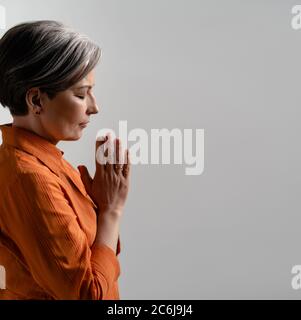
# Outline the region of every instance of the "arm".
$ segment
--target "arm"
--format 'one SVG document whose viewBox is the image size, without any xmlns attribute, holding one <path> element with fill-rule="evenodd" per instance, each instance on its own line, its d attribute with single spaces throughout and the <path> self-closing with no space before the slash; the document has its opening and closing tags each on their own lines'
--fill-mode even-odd
<svg viewBox="0 0 301 320">
<path fill-rule="evenodd" d="M 120 238 L 118 234 L 119 221 L 122 215 L 123 208 L 128 194 L 129 186 L 130 169 L 131 167 L 129 151 L 127 148 L 125 151 L 123 160 L 122 157 L 123 152 L 122 149 L 120 139 L 115 139 L 115 153 L 117 164 L 122 164 L 122 166 L 118 168 L 111 163 L 101 164 L 97 161 L 97 154 L 101 146 L 103 147 L 104 141 L 106 141 L 110 147 L 104 153 L 114 148 L 109 134 L 105 139 L 101 139 L 101 141 L 96 141 L 96 155 L 95 155 L 96 171 L 93 180 L 86 167 L 82 165 L 78 166 L 82 181 L 87 192 L 96 204 L 98 208 L 98 232 L 96 238 L 98 242 L 105 243 L 115 251 L 117 256 L 120 252 L 121 248 L 120 243 Z"/>
<path fill-rule="evenodd" d="M 77 223 L 77 218 L 64 195 L 63 191 L 58 183 L 47 174 L 37 173 L 25 173 L 18 176 L 17 181 L 9 187 L 5 199 L 14 199 L 14 201 L 8 201 L 3 205 L 8 216 L 6 228 L 22 253 L 32 275 L 39 286 L 56 299 L 105 299 L 110 296 L 110 292 L 120 273 L 120 266 L 115 253 L 106 241 L 96 241 L 90 250 L 85 234 Z M 118 224 L 112 224 L 114 231 Z"/>
<path fill-rule="evenodd" d="M 115 215 L 113 214 L 103 213 L 99 213 L 98 216 L 98 224 L 96 237 L 95 242 L 95 244 L 103 245 L 103 244 L 111 248 L 114 252 L 116 251 L 117 256 L 120 251 L 120 241 L 119 234 L 120 216 Z"/>
</svg>

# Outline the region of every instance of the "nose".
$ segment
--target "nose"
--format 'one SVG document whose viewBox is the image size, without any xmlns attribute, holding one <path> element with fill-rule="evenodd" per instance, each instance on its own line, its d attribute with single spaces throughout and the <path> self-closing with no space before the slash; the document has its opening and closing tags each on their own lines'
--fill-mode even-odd
<svg viewBox="0 0 301 320">
<path fill-rule="evenodd" d="M 89 107 L 87 110 L 87 113 L 90 114 L 97 114 L 99 112 L 99 108 L 97 104 L 95 103 L 90 106 Z"/>
<path fill-rule="evenodd" d="M 87 110 L 87 113 L 90 114 L 97 114 L 99 112 L 99 108 L 96 102 L 96 101 L 95 97 L 91 95 L 92 96 L 90 100 L 89 106 Z"/>
</svg>

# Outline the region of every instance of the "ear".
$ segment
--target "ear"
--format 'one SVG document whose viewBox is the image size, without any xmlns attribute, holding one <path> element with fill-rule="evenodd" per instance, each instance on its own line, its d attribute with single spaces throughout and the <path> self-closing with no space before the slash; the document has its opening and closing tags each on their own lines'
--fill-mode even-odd
<svg viewBox="0 0 301 320">
<path fill-rule="evenodd" d="M 35 87 L 29 89 L 26 94 L 26 102 L 30 112 L 31 112 L 35 114 L 39 114 L 41 113 L 43 108 L 42 99 L 42 94 L 39 88 Z"/>
</svg>

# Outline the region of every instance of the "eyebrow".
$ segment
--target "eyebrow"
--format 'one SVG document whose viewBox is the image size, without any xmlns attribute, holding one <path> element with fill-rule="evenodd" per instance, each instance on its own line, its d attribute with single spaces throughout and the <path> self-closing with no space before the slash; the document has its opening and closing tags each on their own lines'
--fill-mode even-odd
<svg viewBox="0 0 301 320">
<path fill-rule="evenodd" d="M 87 88 L 91 89 L 95 84 L 94 83 L 91 87 L 91 85 L 87 85 L 76 87 L 73 88 L 75 89 Z"/>
</svg>

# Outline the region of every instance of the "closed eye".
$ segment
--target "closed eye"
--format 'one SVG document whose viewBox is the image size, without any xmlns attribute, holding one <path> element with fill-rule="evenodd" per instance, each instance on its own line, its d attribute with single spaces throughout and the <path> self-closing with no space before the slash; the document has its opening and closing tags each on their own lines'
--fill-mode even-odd
<svg viewBox="0 0 301 320">
<path fill-rule="evenodd" d="M 75 96 L 83 100 L 85 97 L 86 96 L 79 96 L 77 95 Z"/>
</svg>

